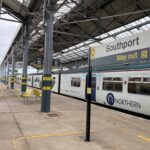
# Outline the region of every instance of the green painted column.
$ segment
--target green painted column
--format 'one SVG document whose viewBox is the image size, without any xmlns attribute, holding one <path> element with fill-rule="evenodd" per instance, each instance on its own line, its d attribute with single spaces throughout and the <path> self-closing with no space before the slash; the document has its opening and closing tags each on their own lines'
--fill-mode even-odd
<svg viewBox="0 0 150 150">
<path fill-rule="evenodd" d="M 15 71 L 15 58 L 14 51 L 13 49 L 12 56 L 12 71 L 11 76 L 10 85 L 11 89 L 14 89 L 15 77 L 14 73 Z"/>
<path fill-rule="evenodd" d="M 22 77 L 21 88 L 21 92 L 22 94 L 26 92 L 27 78 L 27 74 L 28 60 L 28 50 L 29 52 L 28 43 L 28 28 L 27 23 L 24 27 L 24 31 L 23 42 L 23 48 L 24 46 L 23 53 L 23 64 Z"/>
<path fill-rule="evenodd" d="M 43 72 L 43 76 L 42 93 L 41 111 L 42 112 L 48 112 L 50 111 L 51 97 L 51 91 L 52 81 L 51 77 L 52 71 L 52 60 L 53 42 L 53 22 L 55 7 L 57 0 L 44 0 L 44 14 L 45 30 L 45 34 L 44 51 L 44 55 Z"/>
</svg>

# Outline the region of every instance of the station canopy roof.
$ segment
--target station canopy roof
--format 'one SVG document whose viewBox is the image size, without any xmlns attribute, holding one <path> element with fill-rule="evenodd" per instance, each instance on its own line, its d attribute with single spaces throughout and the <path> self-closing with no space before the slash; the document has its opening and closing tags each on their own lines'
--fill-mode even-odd
<svg viewBox="0 0 150 150">
<path fill-rule="evenodd" d="M 66 64 L 75 61 L 86 60 L 88 56 L 88 48 L 94 46 L 103 44 L 144 31 L 149 30 L 150 28 L 150 1 L 146 0 L 87 0 L 58 0 L 57 2 L 56 11 L 54 15 L 54 42 L 53 59 L 58 60 L 62 64 Z M 22 22 L 27 21 L 29 22 L 29 63 L 33 66 L 37 68 L 41 68 L 43 66 L 36 63 L 37 58 L 43 58 L 44 36 L 42 11 L 42 0 L 12 0 L 10 5 L 10 0 L 3 0 L 3 5 L 6 10 L 16 16 L 18 21 Z M 23 50 L 22 43 L 22 30 L 20 29 L 8 53 L 9 54 L 14 47 L 15 49 L 18 61 L 22 61 L 22 54 Z"/>
</svg>

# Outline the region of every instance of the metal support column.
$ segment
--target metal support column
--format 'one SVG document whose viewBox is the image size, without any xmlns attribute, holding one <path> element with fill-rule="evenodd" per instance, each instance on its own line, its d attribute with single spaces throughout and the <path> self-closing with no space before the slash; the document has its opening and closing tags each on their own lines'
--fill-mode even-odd
<svg viewBox="0 0 150 150">
<path fill-rule="evenodd" d="M 2 81 L 4 84 L 4 63 L 2 66 Z"/>
<path fill-rule="evenodd" d="M 27 77 L 27 73 L 28 59 L 28 50 L 29 52 L 28 43 L 28 27 L 26 23 L 24 30 L 23 37 L 23 64 L 22 77 L 21 88 L 21 92 L 22 94 L 26 92 Z"/>
<path fill-rule="evenodd" d="M 88 70 L 87 83 L 87 87 L 86 91 L 87 95 L 87 104 L 86 119 L 86 136 L 85 141 L 88 142 L 90 141 L 90 134 L 91 120 L 91 96 L 92 88 L 91 90 L 92 75 L 91 60 L 90 59 L 91 53 L 91 49 L 89 49 L 89 53 L 88 64 Z"/>
<path fill-rule="evenodd" d="M 9 80 L 9 58 L 7 58 L 7 69 L 6 74 L 7 72 L 6 77 L 6 83 L 8 86 Z"/>
<path fill-rule="evenodd" d="M 44 0 L 44 12 L 45 30 L 45 36 L 44 51 L 44 55 L 43 72 L 43 76 L 42 93 L 41 111 L 42 112 L 49 112 L 50 110 L 51 93 L 52 85 L 52 76 L 51 78 L 52 70 L 52 59 L 53 41 L 53 20 L 55 8 L 56 2 L 58 0 Z"/>
<path fill-rule="evenodd" d="M 7 81 L 6 83 L 7 77 L 7 62 L 5 60 L 4 69 L 4 74 L 5 78 L 4 82 L 6 85 Z"/>
<path fill-rule="evenodd" d="M 4 83 L 4 64 L 2 64 L 2 83 Z"/>
<path fill-rule="evenodd" d="M 2 66 L 0 66 L 0 80 L 2 83 Z"/>
<path fill-rule="evenodd" d="M 3 82 L 5 85 L 5 63 L 4 61 L 3 70 Z"/>
<path fill-rule="evenodd" d="M 12 53 L 12 66 L 11 79 L 11 84 L 10 85 L 11 89 L 14 89 L 15 75 L 14 76 L 15 68 L 15 59 L 14 50 Z"/>
</svg>

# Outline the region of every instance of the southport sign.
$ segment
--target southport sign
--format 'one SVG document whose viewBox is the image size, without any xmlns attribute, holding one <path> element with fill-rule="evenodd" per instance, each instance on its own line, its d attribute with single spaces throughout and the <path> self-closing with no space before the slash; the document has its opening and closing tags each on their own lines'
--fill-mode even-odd
<svg viewBox="0 0 150 150">
<path fill-rule="evenodd" d="M 131 64 L 139 62 L 145 62 L 150 61 L 150 41 L 149 43 L 150 35 L 150 31 L 146 31 L 135 35 L 130 36 L 127 38 L 123 38 L 123 39 L 108 43 L 108 44 L 103 45 L 91 48 L 90 58 L 91 60 L 91 65 L 94 66 L 104 66 L 120 64 Z"/>
</svg>

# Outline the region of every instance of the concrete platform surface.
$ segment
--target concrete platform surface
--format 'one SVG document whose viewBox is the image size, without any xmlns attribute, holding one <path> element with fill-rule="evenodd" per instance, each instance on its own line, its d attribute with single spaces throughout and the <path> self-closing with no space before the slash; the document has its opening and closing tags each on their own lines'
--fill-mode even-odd
<svg viewBox="0 0 150 150">
<path fill-rule="evenodd" d="M 11 90 L 6 88 L 6 86 L 0 83 L 0 150 L 150 150 L 150 120 L 144 119 L 130 115 L 94 105 L 92 105 L 91 138 L 91 142 L 85 142 L 85 127 L 86 107 L 86 103 L 75 99 L 55 94 L 52 94 L 51 109 L 51 113 L 40 113 L 40 101 L 36 101 L 34 96 L 27 101 L 20 97 L 19 90 Z"/>
</svg>

